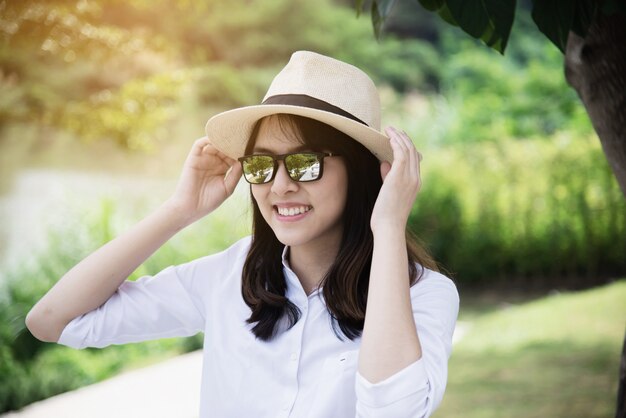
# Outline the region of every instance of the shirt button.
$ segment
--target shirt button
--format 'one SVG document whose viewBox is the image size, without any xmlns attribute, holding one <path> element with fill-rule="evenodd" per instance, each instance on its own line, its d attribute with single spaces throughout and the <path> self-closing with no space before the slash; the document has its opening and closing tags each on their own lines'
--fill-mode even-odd
<svg viewBox="0 0 626 418">
<path fill-rule="evenodd" d="M 282 408 L 283 411 L 287 411 L 289 408 L 289 404 L 284 404 Z"/>
<path fill-rule="evenodd" d="M 292 353 L 290 356 L 290 359 L 293 361 L 297 360 L 297 355 L 296 353 Z"/>
</svg>

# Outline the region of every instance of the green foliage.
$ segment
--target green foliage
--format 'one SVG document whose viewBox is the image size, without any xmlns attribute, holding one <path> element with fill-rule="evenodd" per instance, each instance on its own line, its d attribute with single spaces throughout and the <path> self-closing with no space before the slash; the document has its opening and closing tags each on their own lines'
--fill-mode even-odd
<svg viewBox="0 0 626 418">
<path fill-rule="evenodd" d="M 371 42 L 367 21 L 355 19 L 349 8 L 335 6 L 328 0 L 313 3 L 304 0 L 232 1 L 193 2 L 177 0 L 139 1 L 44 1 L 26 0 L 22 2 L 3 2 L 3 16 L 0 20 L 0 127 L 12 124 L 35 124 L 68 132 L 85 141 L 107 139 L 129 149 L 148 149 L 171 135 L 166 126 L 180 115 L 176 111 L 182 95 L 193 98 L 198 105 L 214 109 L 258 103 L 275 73 L 296 49 L 308 49 L 343 58 L 367 69 L 377 81 L 386 81 L 399 90 L 408 90 L 436 77 L 438 58 L 434 48 L 425 42 L 389 39 L 377 44 Z"/>
<path fill-rule="evenodd" d="M 459 27 L 474 38 L 481 39 L 486 45 L 502 53 L 504 53 L 513 22 L 515 7 L 515 0 L 499 1 L 479 1 L 472 4 L 466 1 L 453 0 L 449 0 L 442 3 L 438 9 L 434 11 L 440 14 L 441 17 L 449 23 Z"/>
<path fill-rule="evenodd" d="M 378 0 L 376 1 L 372 1 L 371 5 L 371 9 L 370 13 L 375 34 L 376 38 L 380 38 L 382 27 L 383 24 L 397 0 Z"/>
<path fill-rule="evenodd" d="M 626 236 L 626 205 L 596 140 L 573 140 L 565 136 L 556 139 L 556 146 L 542 141 L 502 141 L 491 144 L 471 145 L 438 151 L 426 156 L 423 166 L 424 187 L 409 220 L 410 227 L 429 244 L 437 260 L 454 273 L 460 283 L 488 282 L 508 279 L 521 284 L 525 280 L 541 278 L 587 277 L 589 284 L 601 277 L 623 274 L 626 270 L 626 243 L 621 237 Z"/>
<path fill-rule="evenodd" d="M 215 64 L 196 69 L 193 73 L 193 91 L 200 106 L 222 106 L 231 108 L 260 103 L 271 80 L 273 73 L 256 69 L 237 69 L 228 64 L 222 63 Z"/>
<path fill-rule="evenodd" d="M 488 46 L 503 54 L 511 31 L 516 11 L 516 0 L 418 0 L 424 9 L 437 14 L 447 23 L 461 28 L 464 32 L 477 39 L 481 40 Z M 537 27 L 560 51 L 564 53 L 568 35 L 571 30 L 584 37 L 590 24 L 600 15 L 610 15 L 614 13 L 621 13 L 626 15 L 626 8 L 623 3 L 616 0 L 611 0 L 600 2 L 593 0 L 533 0 L 532 17 Z M 376 37 L 380 37 L 380 31 L 389 13 L 389 9 L 396 1 L 382 0 L 372 0 L 372 23 Z M 357 2 L 355 6 L 359 12 L 362 7 L 362 2 Z"/>
<path fill-rule="evenodd" d="M 480 39 L 488 46 L 502 53 L 505 50 L 515 15 L 515 0 L 497 1 L 491 0 L 487 1 L 483 0 L 470 1 L 454 0 L 417 0 L 426 10 L 438 14 L 443 20 L 452 25 L 457 26 L 474 38 Z M 380 0 L 372 0 L 372 23 L 376 37 L 379 38 L 381 29 L 390 13 L 390 9 L 396 1 Z"/>
<path fill-rule="evenodd" d="M 470 40 L 461 40 L 453 36 L 443 36 L 442 45 L 448 52 L 439 72 L 441 96 L 433 99 L 434 117 L 427 122 L 437 126 L 437 143 L 448 144 L 479 142 L 494 142 L 504 138 L 538 138 L 549 139 L 556 133 L 564 130 L 580 136 L 590 135 L 593 131 L 587 116 L 575 92 L 568 87 L 562 76 L 562 56 L 546 43 L 536 39 L 525 39 L 523 43 L 514 40 L 507 55 L 494 61 L 494 52 L 481 48 L 472 48 Z"/>
<path fill-rule="evenodd" d="M 126 83 L 115 93 L 106 89 L 90 96 L 87 101 L 78 101 L 66 103 L 62 112 L 58 117 L 58 123 L 64 128 L 86 141 L 96 140 L 105 137 L 128 149 L 146 149 L 154 145 L 155 137 L 166 137 L 167 133 L 164 128 L 175 117 L 180 94 L 183 89 L 186 75 L 183 71 L 154 75 L 145 79 L 132 80 Z"/>
</svg>

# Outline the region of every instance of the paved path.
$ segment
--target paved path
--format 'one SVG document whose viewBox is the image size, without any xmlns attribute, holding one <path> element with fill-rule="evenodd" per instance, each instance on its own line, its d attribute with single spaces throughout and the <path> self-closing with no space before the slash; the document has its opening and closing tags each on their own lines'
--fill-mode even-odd
<svg viewBox="0 0 626 418">
<path fill-rule="evenodd" d="M 176 357 L 153 366 L 127 372 L 99 383 L 88 386 L 29 405 L 21 411 L 0 415 L 3 418 L 138 418 L 146 417 L 155 418 L 198 418 L 202 351 L 197 351 Z"/>
<path fill-rule="evenodd" d="M 0 415 L 0 418 L 138 418 L 146 417 L 155 418 L 198 418 L 202 355 L 200 350 L 170 359 L 156 365 L 124 373 L 105 381 L 63 394 L 29 405 L 21 411 Z M 457 343 L 469 329 L 471 324 L 458 320 L 453 343 Z"/>
</svg>

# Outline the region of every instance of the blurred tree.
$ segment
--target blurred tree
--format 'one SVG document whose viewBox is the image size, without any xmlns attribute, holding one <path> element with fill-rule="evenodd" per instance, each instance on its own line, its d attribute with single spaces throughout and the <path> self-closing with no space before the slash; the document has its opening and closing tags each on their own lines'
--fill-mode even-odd
<svg viewBox="0 0 626 418">
<path fill-rule="evenodd" d="M 623 193 L 626 197 L 626 48 L 626 3 L 619 0 L 533 0 L 531 9 L 532 17 L 538 29 L 564 53 L 566 81 L 576 90 L 584 105 L 602 144 L 605 154 Z M 488 46 L 504 53 L 514 19 L 516 0 L 417 0 L 424 8 L 437 14 L 448 23 L 459 27 L 474 38 L 480 39 Z M 397 0 L 371 0 L 370 4 L 372 23 L 377 37 Z M 355 0 L 355 8 L 359 14 L 364 7 L 364 0 Z"/>
<path fill-rule="evenodd" d="M 39 128 L 36 141 L 52 141 L 58 131 L 65 131 L 85 141 L 109 139 L 126 148 L 143 149 L 169 137 L 168 129 L 180 114 L 182 101 L 207 112 L 258 102 L 277 68 L 283 64 L 294 50 L 308 49 L 339 57 L 367 69 L 377 82 L 386 82 L 401 91 L 435 83 L 438 57 L 432 45 L 425 41 L 389 39 L 378 44 L 369 43 L 367 22 L 350 20 L 351 9 L 328 0 L 309 1 L 305 0 L 204 0 L 0 0 L 0 128 L 21 123 Z M 417 66 L 407 67 L 405 62 L 420 62 Z M 9 137 L 0 135 L 0 141 Z"/>
<path fill-rule="evenodd" d="M 41 129 L 39 140 L 45 142 L 49 128 L 63 129 L 82 134 L 89 132 L 85 139 L 100 135 L 107 136 L 126 146 L 133 144 L 132 131 L 128 135 L 121 132 L 124 127 L 120 122 L 131 117 L 137 128 L 155 124 L 154 104 L 139 106 L 116 95 L 125 83 L 134 78 L 147 78 L 151 87 L 145 95 L 153 98 L 172 97 L 171 93 L 158 90 L 162 85 L 150 80 L 151 75 L 166 68 L 172 49 L 157 36 L 147 37 L 101 20 L 105 6 L 99 2 L 80 0 L 63 0 L 41 1 L 33 0 L 13 1 L 1 0 L 0 5 L 0 88 L 4 94 L 0 100 L 0 128 L 14 122 L 33 125 Z M 103 110 L 109 123 L 103 124 L 92 123 Z"/>
</svg>

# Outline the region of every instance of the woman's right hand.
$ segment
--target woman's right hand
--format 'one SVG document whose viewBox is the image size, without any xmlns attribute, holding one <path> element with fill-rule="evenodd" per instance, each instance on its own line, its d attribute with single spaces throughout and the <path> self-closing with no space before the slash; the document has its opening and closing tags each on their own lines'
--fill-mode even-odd
<svg viewBox="0 0 626 418">
<path fill-rule="evenodd" d="M 178 231 L 217 208 L 226 198 L 232 194 L 241 175 L 241 165 L 236 161 L 226 156 L 213 147 L 207 137 L 196 140 L 185 162 L 181 177 L 174 193 L 168 201 L 129 230 L 109 242 L 91 254 L 66 273 L 55 285 L 31 310 L 27 316 L 26 323 L 30 331 L 41 341 L 57 342 L 63 330 L 71 320 L 104 304 L 133 271 Z"/>
<path fill-rule="evenodd" d="M 187 157 L 176 189 L 169 201 L 177 211 L 178 215 L 184 217 L 187 223 L 191 223 L 210 213 L 222 204 L 233 192 L 241 175 L 241 165 L 235 160 L 218 151 L 211 143 L 208 137 L 203 137 L 195 141 Z"/>
</svg>

